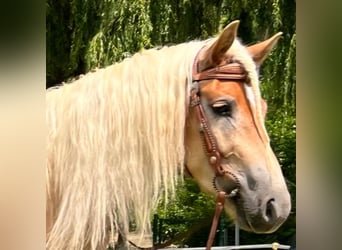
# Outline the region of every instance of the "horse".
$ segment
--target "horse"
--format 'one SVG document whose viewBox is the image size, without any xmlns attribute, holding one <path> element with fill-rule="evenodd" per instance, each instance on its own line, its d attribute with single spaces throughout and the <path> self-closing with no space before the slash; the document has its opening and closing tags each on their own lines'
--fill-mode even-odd
<svg viewBox="0 0 342 250">
<path fill-rule="evenodd" d="M 242 229 L 258 233 L 271 233 L 278 229 L 288 216 L 291 208 L 290 197 L 281 168 L 270 145 L 270 140 L 265 127 L 266 103 L 260 95 L 258 70 L 283 33 L 278 33 L 266 40 L 246 47 L 237 37 L 238 20 L 228 24 L 217 37 L 202 41 L 192 41 L 176 45 L 143 50 L 120 62 L 88 73 L 71 83 L 64 84 L 46 92 L 46 117 L 47 122 L 46 215 L 47 249 L 106 249 L 110 232 L 119 234 L 125 242 L 131 221 L 142 234 L 150 229 L 151 214 L 162 196 L 167 200 L 174 196 L 177 183 L 188 173 L 198 184 L 202 191 L 215 195 L 219 192 L 224 192 L 224 210 Z"/>
</svg>

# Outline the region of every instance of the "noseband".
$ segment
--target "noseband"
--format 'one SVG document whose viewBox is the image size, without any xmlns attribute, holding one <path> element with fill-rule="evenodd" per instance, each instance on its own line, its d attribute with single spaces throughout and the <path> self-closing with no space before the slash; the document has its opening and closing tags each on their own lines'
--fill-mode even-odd
<svg viewBox="0 0 342 250">
<path fill-rule="evenodd" d="M 210 68 L 200 72 L 198 72 L 199 55 L 203 49 L 203 47 L 198 53 L 195 58 L 193 66 L 192 79 L 195 86 L 191 91 L 190 96 L 190 107 L 195 109 L 197 115 L 197 119 L 199 123 L 199 130 L 202 140 L 203 148 L 207 155 L 209 163 L 215 173 L 215 176 L 213 180 L 213 185 L 218 194 L 217 197 L 216 207 L 211 229 L 208 239 L 206 248 L 207 250 L 211 249 L 215 235 L 217 226 L 224 204 L 226 198 L 230 198 L 236 196 L 239 190 L 239 182 L 236 176 L 227 169 L 223 168 L 222 164 L 221 164 L 223 156 L 219 150 L 217 142 L 211 130 L 201 102 L 199 84 L 205 80 L 215 80 L 213 79 L 229 81 L 227 80 L 242 81 L 248 82 L 247 73 L 241 64 L 236 62 L 229 62 L 221 66 Z M 227 174 L 233 178 L 238 187 L 233 190 L 228 194 L 225 192 L 218 189 L 216 185 L 216 178 Z"/>
</svg>

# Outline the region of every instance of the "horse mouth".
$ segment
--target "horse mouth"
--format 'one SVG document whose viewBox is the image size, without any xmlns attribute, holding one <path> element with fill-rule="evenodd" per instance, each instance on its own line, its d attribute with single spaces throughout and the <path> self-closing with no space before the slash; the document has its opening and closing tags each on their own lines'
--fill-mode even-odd
<svg viewBox="0 0 342 250">
<path fill-rule="evenodd" d="M 240 182 L 238 178 L 235 174 L 230 171 L 226 170 L 223 170 L 224 174 L 220 176 L 215 176 L 213 179 L 213 185 L 214 189 L 218 192 L 220 191 L 224 191 L 225 192 L 227 197 L 229 198 L 233 198 L 234 197 L 238 194 L 241 187 Z"/>
<path fill-rule="evenodd" d="M 241 229 L 255 233 L 271 233 L 278 229 L 288 217 L 289 209 L 286 209 L 286 202 L 282 202 L 284 197 L 271 195 L 267 187 L 257 186 L 259 188 L 252 188 L 248 185 L 247 178 L 236 173 L 231 168 L 225 167 L 223 175 L 215 176 L 213 179 L 213 186 L 217 193 L 218 192 L 222 191 L 226 193 L 225 209 L 227 213 L 238 224 Z"/>
<path fill-rule="evenodd" d="M 238 180 L 235 175 L 229 172 L 229 173 L 219 177 L 215 176 L 213 179 L 213 186 L 216 192 L 224 191 L 226 194 L 226 207 L 226 211 L 238 224 L 241 229 L 248 231 L 255 232 L 252 225 L 247 218 L 246 210 L 243 207 L 243 200 L 242 196 L 240 192 L 240 184 Z"/>
<path fill-rule="evenodd" d="M 270 199 L 270 203 L 269 207 L 265 206 L 258 197 L 262 193 L 261 197 L 265 195 L 263 193 L 258 190 L 253 190 L 253 192 L 247 191 L 241 183 L 238 177 L 232 172 L 225 169 L 224 174 L 213 178 L 213 186 L 217 193 L 222 191 L 226 193 L 226 211 L 238 224 L 241 229 L 256 233 L 273 233 L 282 223 L 286 219 L 279 215 L 274 206 L 274 200 Z"/>
<path fill-rule="evenodd" d="M 286 217 L 278 217 L 273 220 L 267 220 L 259 207 L 248 206 L 247 198 L 243 198 L 242 192 L 238 192 L 235 196 L 226 198 L 226 210 L 229 215 L 234 219 L 239 226 L 243 230 L 255 233 L 271 233 L 277 230 L 280 226 L 286 219 Z"/>
<path fill-rule="evenodd" d="M 255 230 L 247 213 L 248 213 L 243 206 L 243 201 L 240 193 L 238 193 L 232 197 L 227 197 L 226 204 L 226 212 L 232 217 L 236 224 L 238 224 L 239 228 L 249 232 L 254 232 L 255 234 L 258 230 Z"/>
</svg>

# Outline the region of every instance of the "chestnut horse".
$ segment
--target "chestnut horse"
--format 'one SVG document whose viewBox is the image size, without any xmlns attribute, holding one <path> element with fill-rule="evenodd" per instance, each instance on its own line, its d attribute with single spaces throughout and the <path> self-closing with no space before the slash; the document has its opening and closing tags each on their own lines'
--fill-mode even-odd
<svg viewBox="0 0 342 250">
<path fill-rule="evenodd" d="M 265 128 L 266 102 L 261 98 L 257 70 L 281 35 L 277 34 L 267 40 L 248 47 L 243 46 L 236 37 L 239 21 L 234 21 L 227 26 L 218 37 L 204 41 L 195 41 L 158 49 L 145 50 L 121 62 L 88 74 L 70 84 L 66 84 L 47 92 L 48 157 L 46 174 L 47 196 L 47 249 L 106 249 L 110 232 L 120 234 L 124 240 L 129 230 L 129 223 L 134 222 L 140 232 L 149 230 L 151 215 L 161 196 L 167 198 L 175 194 L 175 186 L 186 169 L 204 191 L 215 195 L 218 191 L 226 193 L 224 209 L 243 229 L 258 233 L 273 233 L 286 219 L 290 211 L 290 196 L 279 164 L 270 146 L 269 138 Z"/>
</svg>

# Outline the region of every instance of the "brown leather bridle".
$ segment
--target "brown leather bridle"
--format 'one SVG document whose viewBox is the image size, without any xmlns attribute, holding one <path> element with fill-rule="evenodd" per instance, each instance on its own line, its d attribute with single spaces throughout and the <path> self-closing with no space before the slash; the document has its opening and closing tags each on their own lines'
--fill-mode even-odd
<svg viewBox="0 0 342 250">
<path fill-rule="evenodd" d="M 226 198 L 232 198 L 238 193 L 240 185 L 239 181 L 235 175 L 227 169 L 223 168 L 221 162 L 223 157 L 218 147 L 216 139 L 212 133 L 200 99 L 200 90 L 199 85 L 201 81 L 218 79 L 227 81 L 231 80 L 248 82 L 248 77 L 246 71 L 240 63 L 236 62 L 229 62 L 221 66 L 210 68 L 200 72 L 198 72 L 199 55 L 204 51 L 203 47 L 196 56 L 193 64 L 192 81 L 195 87 L 191 90 L 190 97 L 190 108 L 194 108 L 196 112 L 199 125 L 199 130 L 202 140 L 204 150 L 207 155 L 209 163 L 215 173 L 215 176 L 213 180 L 213 185 L 217 193 L 217 198 L 215 212 L 209 236 L 207 241 L 206 250 L 210 250 L 214 240 L 218 223 Z M 236 184 L 236 188 L 229 193 L 228 194 L 224 191 L 219 190 L 216 185 L 216 177 L 222 176 L 226 176 L 229 175 Z M 155 247 L 145 248 L 140 247 L 128 240 L 129 243 L 138 249 L 147 250 L 155 249 Z M 192 175 L 190 172 L 185 165 L 186 170 Z"/>
<path fill-rule="evenodd" d="M 191 90 L 190 97 L 190 108 L 194 108 L 196 112 L 199 125 L 199 130 L 203 145 L 204 150 L 207 155 L 209 163 L 215 173 L 215 176 L 213 180 L 213 185 L 217 193 L 217 197 L 215 213 L 212 224 L 211 230 L 207 241 L 206 250 L 210 250 L 214 240 L 217 226 L 226 198 L 230 198 L 235 196 L 238 193 L 240 184 L 236 176 L 227 169 L 223 168 L 221 162 L 223 157 L 219 150 L 217 142 L 209 126 L 200 97 L 200 89 L 199 85 L 201 81 L 208 80 L 214 80 L 214 79 L 227 81 L 231 80 L 248 82 L 248 77 L 246 71 L 240 63 L 236 62 L 228 62 L 224 65 L 198 72 L 199 64 L 199 57 L 203 50 L 203 47 L 196 56 L 193 64 L 192 81 L 195 87 Z M 216 186 L 216 178 L 223 175 L 233 177 L 232 181 L 235 181 L 237 187 L 228 194 L 224 191 L 219 190 Z"/>
</svg>

